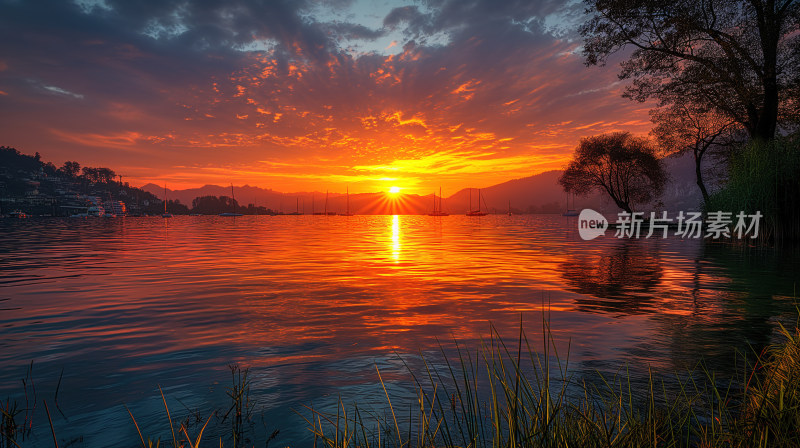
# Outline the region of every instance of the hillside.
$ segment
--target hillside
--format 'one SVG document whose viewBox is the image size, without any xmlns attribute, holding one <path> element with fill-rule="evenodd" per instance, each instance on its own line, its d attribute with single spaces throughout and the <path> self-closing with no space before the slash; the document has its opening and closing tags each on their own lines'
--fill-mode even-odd
<svg viewBox="0 0 800 448">
<path fill-rule="evenodd" d="M 18 210 L 32 216 L 69 216 L 73 214 L 86 213 L 90 206 L 102 207 L 106 206 L 115 213 L 140 214 L 144 213 L 155 214 L 163 210 L 163 203 L 156 197 L 137 188 L 115 180 L 116 176 L 113 170 L 106 168 L 81 167 L 79 163 L 73 161 L 67 162 L 61 167 L 56 167 L 53 163 L 43 161 L 39 153 L 32 156 L 24 154 L 12 147 L 0 146 L 0 216 Z M 173 208 L 174 204 L 168 204 L 168 208 L 174 212 L 189 211 L 178 208 Z"/>
<path fill-rule="evenodd" d="M 562 213 L 567 207 L 567 195 L 557 181 L 562 171 L 549 171 L 533 176 L 512 180 L 486 188 L 480 190 L 481 200 L 480 209 L 487 209 L 503 213 L 509 209 L 509 202 L 514 213 Z M 466 188 L 459 191 L 446 199 L 447 208 L 457 213 L 465 213 L 468 209 L 477 207 L 478 190 Z M 597 206 L 601 203 L 593 196 L 589 198 L 576 198 L 575 203 L 578 208 Z M 570 208 L 572 208 L 572 198 L 570 198 Z M 472 206 L 469 206 L 471 200 Z"/>
<path fill-rule="evenodd" d="M 557 181 L 562 171 L 549 171 L 532 176 L 507 181 L 481 190 L 481 209 L 487 209 L 492 212 L 503 213 L 509 209 L 509 200 L 513 213 L 562 213 L 567 207 L 567 196 Z M 283 193 L 273 190 L 246 185 L 233 187 L 235 196 L 240 205 L 254 204 L 278 211 L 289 212 L 299 211 L 307 214 L 325 211 L 326 192 L 313 192 Z M 671 179 L 667 186 L 661 199 L 664 205 L 656 208 L 670 210 L 696 210 L 701 202 L 701 196 L 695 183 L 694 162 L 691 154 L 664 158 L 664 162 Z M 350 213 L 361 214 L 399 213 L 418 214 L 430 213 L 433 206 L 433 195 L 404 194 L 399 201 L 389 201 L 384 193 L 350 194 Z M 167 196 L 191 207 L 193 199 L 200 196 L 231 196 L 231 187 L 212 185 L 207 185 L 199 188 L 180 190 L 167 190 Z M 449 196 L 444 191 L 443 210 L 452 214 L 463 214 L 468 210 L 471 196 L 472 208 L 477 207 L 477 189 L 464 188 Z M 615 205 L 598 193 L 583 198 L 570 198 L 570 208 L 580 209 L 587 208 L 613 213 L 617 211 Z M 327 212 L 344 213 L 347 209 L 347 197 L 340 193 L 329 193 L 327 197 Z M 148 183 L 141 188 L 163 199 L 164 187 Z"/>
</svg>

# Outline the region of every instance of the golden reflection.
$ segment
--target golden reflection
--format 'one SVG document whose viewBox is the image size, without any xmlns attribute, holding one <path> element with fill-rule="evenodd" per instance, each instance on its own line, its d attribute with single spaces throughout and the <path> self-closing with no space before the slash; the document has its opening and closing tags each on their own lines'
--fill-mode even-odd
<svg viewBox="0 0 800 448">
<path fill-rule="evenodd" d="M 522 313 L 527 329 L 541 323 L 540 309 L 553 313 L 553 335 L 560 341 L 579 340 L 578 360 L 614 359 L 652 340 L 674 353 L 721 352 L 718 335 L 736 321 L 737 340 L 754 340 L 761 346 L 769 342 L 769 321 L 780 309 L 763 301 L 770 293 L 791 294 L 793 277 L 779 273 L 757 282 L 733 274 L 764 271 L 784 259 L 766 258 L 740 260 L 734 248 L 605 238 L 590 246 L 578 244 L 553 231 L 561 219 L 541 217 L 525 226 L 484 226 L 479 234 L 465 218 L 437 220 L 435 230 L 429 217 L 388 215 L 340 219 L 307 220 L 239 218 L 234 226 L 214 220 L 126 220 L 123 229 L 109 228 L 111 222 L 86 223 L 76 234 L 38 232 L 24 243 L 54 263 L 9 265 L 20 283 L 5 287 L 8 297 L 24 296 L 36 284 L 38 300 L 0 316 L 22 335 L 51 340 L 73 351 L 84 350 L 81 341 L 102 341 L 108 349 L 145 358 L 196 350 L 209 364 L 235 361 L 248 365 L 276 365 L 306 384 L 319 380 L 319 371 L 302 366 L 339 370 L 342 360 L 358 360 L 393 352 L 414 353 L 452 338 L 479 344 L 491 321 L 508 340 L 516 340 Z M 73 267 L 60 256 L 62 250 L 78 251 L 87 270 L 102 263 L 104 275 L 64 277 Z M 19 339 L 3 346 L 3 357 L 21 365 L 37 353 Z M 64 326 L 57 334 L 40 336 L 35 325 L 23 325 L 49 315 L 48 324 Z M 140 242 L 169 227 L 169 244 L 150 246 Z M 0 239 L 0 254 L 15 250 L 15 242 Z M 531 345 L 542 347 L 542 332 L 530 331 Z M 79 325 L 87 316 L 105 320 L 95 325 Z M 125 371 L 149 371 L 150 367 L 133 363 Z M 175 290 L 188 292 L 175 307 Z M 41 279 L 59 279 L 60 284 L 51 287 Z M 745 285 L 742 290 L 726 290 L 727 285 Z M 691 309 L 694 317 L 673 316 Z M 134 325 L 118 316 L 135 316 Z M 233 347 L 234 356 L 218 347 Z M 633 352 L 653 363 L 655 358 Z"/>
<path fill-rule="evenodd" d="M 392 244 L 392 256 L 396 263 L 399 261 L 400 249 L 401 249 L 400 238 L 400 234 L 399 215 L 392 215 L 392 239 L 391 237 Z"/>
</svg>

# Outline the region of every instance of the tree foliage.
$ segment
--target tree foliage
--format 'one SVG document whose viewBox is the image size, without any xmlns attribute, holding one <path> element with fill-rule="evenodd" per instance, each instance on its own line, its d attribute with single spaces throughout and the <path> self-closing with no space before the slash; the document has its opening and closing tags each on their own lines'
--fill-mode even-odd
<svg viewBox="0 0 800 448">
<path fill-rule="evenodd" d="M 573 158 L 558 181 L 567 192 L 584 195 L 594 191 L 605 192 L 623 211 L 632 212 L 635 205 L 648 203 L 660 195 L 667 180 L 667 175 L 660 160 L 656 157 L 654 149 L 645 138 L 637 138 L 626 132 L 618 132 L 583 138 L 576 149 Z"/>
<path fill-rule="evenodd" d="M 678 101 L 667 107 L 651 110 L 651 118 L 654 124 L 651 134 L 655 139 L 662 153 L 666 154 L 692 152 L 695 164 L 695 174 L 696 182 L 702 194 L 704 202 L 708 203 L 709 195 L 705 180 L 703 161 L 708 153 L 719 159 L 725 159 L 730 152 L 732 146 L 740 141 L 742 136 L 736 122 L 725 116 L 720 115 L 712 109 L 690 101 Z"/>
<path fill-rule="evenodd" d="M 82 170 L 83 177 L 87 180 L 91 182 L 98 183 L 111 183 L 114 179 L 116 177 L 116 173 L 112 170 L 108 168 L 99 168 L 83 167 Z"/>
<path fill-rule="evenodd" d="M 793 114 L 797 107 L 796 88 L 800 71 L 800 7 L 797 0 L 586 0 L 592 18 L 580 29 L 585 39 L 584 54 L 588 65 L 605 63 L 609 55 L 627 47 L 633 47 L 630 57 L 622 63 L 621 78 L 633 80 L 626 92 L 627 97 L 638 100 L 657 99 L 659 107 L 670 106 L 680 99 L 688 98 L 711 109 L 713 113 L 738 123 L 755 139 L 770 140 L 775 137 L 779 120 L 784 116 Z"/>
<path fill-rule="evenodd" d="M 239 209 L 239 204 L 235 199 L 225 196 L 201 196 L 192 200 L 192 210 L 194 213 L 207 214 L 216 214 L 229 212 L 233 212 Z"/>
<path fill-rule="evenodd" d="M 73 178 L 77 177 L 80 172 L 81 168 L 80 164 L 75 161 L 66 161 L 60 169 L 63 173 L 69 177 Z"/>
<path fill-rule="evenodd" d="M 36 156 L 32 156 L 20 153 L 16 148 L 5 146 L 0 146 L 0 167 L 10 171 L 23 171 L 32 173 L 38 171 L 41 167 L 41 163 L 37 160 Z"/>
</svg>

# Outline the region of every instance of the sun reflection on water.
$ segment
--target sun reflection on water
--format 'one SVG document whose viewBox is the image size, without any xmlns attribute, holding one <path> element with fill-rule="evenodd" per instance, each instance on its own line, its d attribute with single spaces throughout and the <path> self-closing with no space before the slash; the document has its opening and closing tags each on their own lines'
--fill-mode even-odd
<svg viewBox="0 0 800 448">
<path fill-rule="evenodd" d="M 394 262 L 399 262 L 400 250 L 401 250 L 400 235 L 399 215 L 392 215 L 392 235 L 391 239 L 392 243 L 392 258 L 396 261 Z"/>
</svg>

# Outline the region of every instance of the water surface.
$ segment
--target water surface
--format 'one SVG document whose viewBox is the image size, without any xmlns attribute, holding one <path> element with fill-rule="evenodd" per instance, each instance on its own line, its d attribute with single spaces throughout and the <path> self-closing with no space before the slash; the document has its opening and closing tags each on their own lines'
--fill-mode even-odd
<svg viewBox="0 0 800 448">
<path fill-rule="evenodd" d="M 259 419 L 253 431 L 281 430 L 276 446 L 308 440 L 301 417 L 291 413 L 307 404 L 328 407 L 338 398 L 381 406 L 384 400 L 374 368 L 385 372 L 399 395 L 414 393 L 403 384 L 403 367 L 395 355 L 436 357 L 440 343 L 448 351 L 454 338 L 469 345 L 489 335 L 491 322 L 501 334 L 515 339 L 521 317 L 533 342 L 541 341 L 542 309 L 548 314 L 553 333 L 564 348 L 569 341 L 571 363 L 576 370 L 613 371 L 625 362 L 666 372 L 692 366 L 702 357 L 719 370 L 729 369 L 734 350 L 759 350 L 772 340 L 777 320 L 791 318 L 800 259 L 791 252 L 679 239 L 619 240 L 610 236 L 587 242 L 578 239 L 574 218 L 543 216 L 430 217 L 424 216 L 253 216 L 237 218 L 208 217 L 0 220 L 0 397 L 31 403 L 36 388 L 35 427 L 27 446 L 49 446 L 49 428 L 42 424 L 42 398 L 52 403 L 62 370 L 55 424 L 62 446 L 133 446 L 138 438 L 123 405 L 127 405 L 151 434 L 164 436 L 163 409 L 157 386 L 161 385 L 176 414 L 207 413 L 225 403 L 230 362 L 250 367 Z"/>
</svg>

